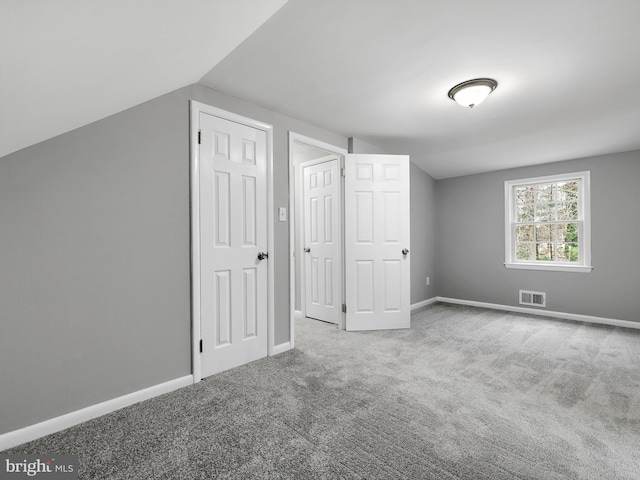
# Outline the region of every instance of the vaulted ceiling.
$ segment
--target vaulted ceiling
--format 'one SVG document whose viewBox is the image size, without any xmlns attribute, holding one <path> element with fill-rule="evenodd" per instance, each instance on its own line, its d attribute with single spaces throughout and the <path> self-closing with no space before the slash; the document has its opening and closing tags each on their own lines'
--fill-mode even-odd
<svg viewBox="0 0 640 480">
<path fill-rule="evenodd" d="M 28 146 L 100 119 L 179 88 L 195 83 L 284 4 L 285 0 L 0 0 L 0 157 Z"/>
<path fill-rule="evenodd" d="M 4 0 L 0 5 L 0 156 L 183 86 L 197 82 L 346 136 L 355 136 L 391 152 L 411 154 L 412 160 L 436 179 L 640 148 L 640 27 L 640 3 L 635 0 L 539 0 L 535 2 L 436 0 L 196 0 L 185 2 L 158 1 Z M 446 96 L 450 86 L 475 77 L 492 77 L 500 84 L 490 97 L 474 109 L 461 108 Z"/>
</svg>

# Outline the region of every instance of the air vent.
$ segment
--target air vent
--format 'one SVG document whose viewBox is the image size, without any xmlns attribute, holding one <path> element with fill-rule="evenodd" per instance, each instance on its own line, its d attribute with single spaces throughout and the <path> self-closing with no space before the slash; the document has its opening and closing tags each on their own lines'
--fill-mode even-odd
<svg viewBox="0 0 640 480">
<path fill-rule="evenodd" d="M 519 293 L 519 303 L 525 305 L 544 307 L 546 306 L 546 292 L 536 292 L 532 291 L 520 290 Z"/>
</svg>

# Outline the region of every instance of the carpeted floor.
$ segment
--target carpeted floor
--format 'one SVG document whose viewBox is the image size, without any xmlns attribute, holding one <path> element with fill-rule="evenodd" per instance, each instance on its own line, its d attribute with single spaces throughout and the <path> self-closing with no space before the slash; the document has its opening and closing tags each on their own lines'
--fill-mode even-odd
<svg viewBox="0 0 640 480">
<path fill-rule="evenodd" d="M 10 450 L 14 453 L 66 453 L 79 455 L 81 479 L 260 479 L 264 478 L 321 479 L 640 479 L 640 331 L 590 325 L 437 303 L 412 315 L 412 330 L 348 333 L 321 322 L 305 319 L 296 322 L 296 349 L 209 378 L 196 385 L 150 400 Z"/>
</svg>

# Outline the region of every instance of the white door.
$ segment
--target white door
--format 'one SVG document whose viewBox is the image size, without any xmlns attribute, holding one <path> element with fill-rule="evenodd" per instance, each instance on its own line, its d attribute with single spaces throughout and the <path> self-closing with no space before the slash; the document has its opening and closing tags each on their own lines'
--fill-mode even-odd
<svg viewBox="0 0 640 480">
<path fill-rule="evenodd" d="M 338 160 L 334 159 L 326 162 L 313 165 L 302 165 L 303 175 L 303 191 L 304 219 L 303 252 L 305 267 L 305 316 L 337 324 L 339 323 L 342 303 L 340 284 L 341 267 L 340 214 L 340 182 Z"/>
<path fill-rule="evenodd" d="M 200 320 L 202 344 L 201 365 L 202 378 L 267 356 L 267 280 L 268 258 L 260 253 L 267 253 L 267 183 L 266 179 L 267 143 L 264 131 L 201 112 L 199 116 L 200 140 L 199 150 L 200 166 L 200 285 Z"/>
<path fill-rule="evenodd" d="M 410 263 L 409 256 L 410 226 L 409 157 L 390 155 L 351 155 L 345 157 L 345 222 L 346 330 L 364 330 L 410 328 Z"/>
</svg>

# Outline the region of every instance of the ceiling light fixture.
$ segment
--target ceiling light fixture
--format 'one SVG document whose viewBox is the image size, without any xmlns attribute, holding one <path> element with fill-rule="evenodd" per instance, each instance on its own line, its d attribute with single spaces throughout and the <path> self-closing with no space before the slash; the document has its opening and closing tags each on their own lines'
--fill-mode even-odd
<svg viewBox="0 0 640 480">
<path fill-rule="evenodd" d="M 448 96 L 462 106 L 471 108 L 483 102 L 488 96 L 498 85 L 495 80 L 487 78 L 478 78 L 460 83 L 449 90 Z"/>
</svg>

